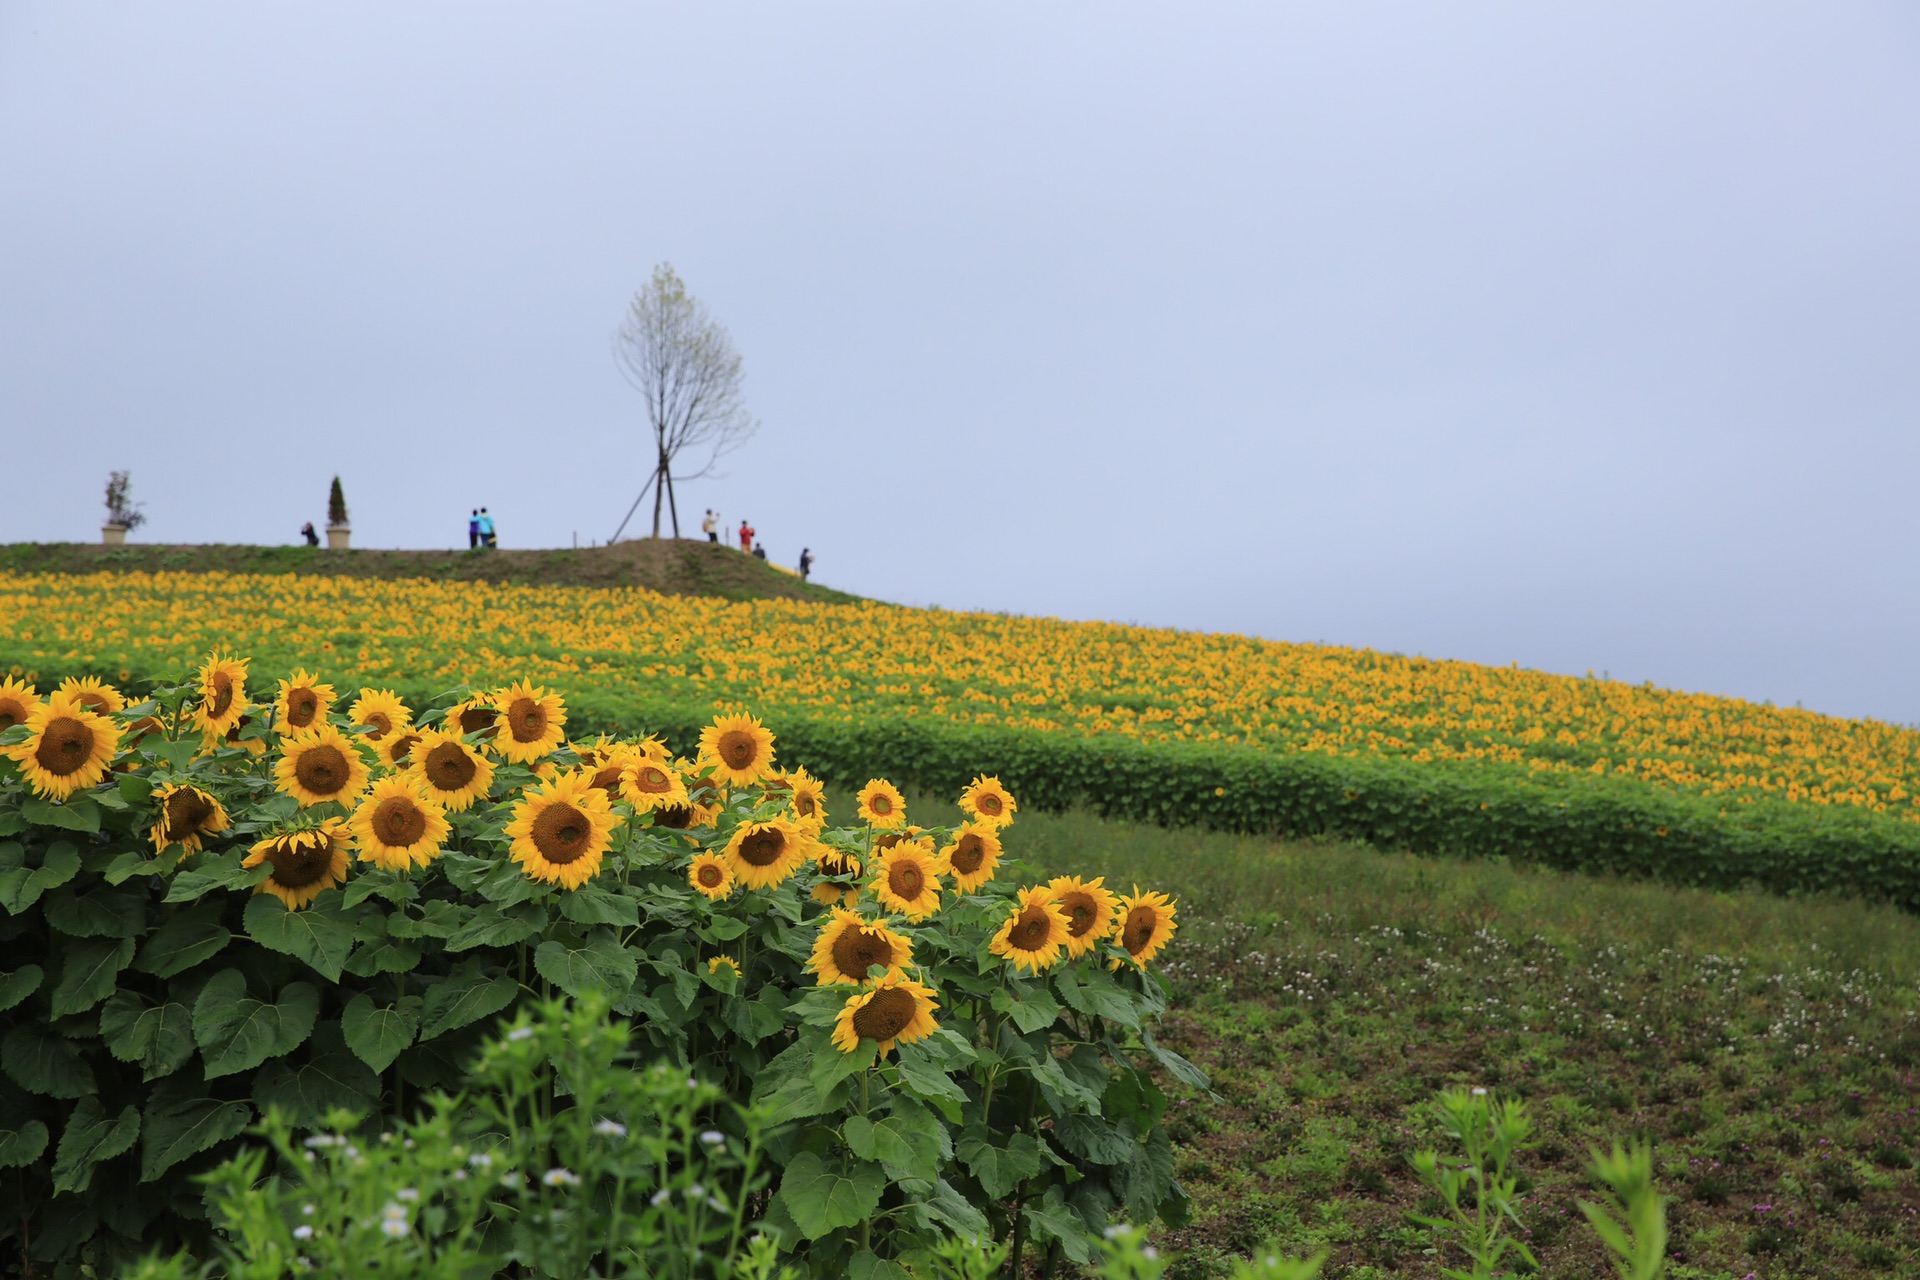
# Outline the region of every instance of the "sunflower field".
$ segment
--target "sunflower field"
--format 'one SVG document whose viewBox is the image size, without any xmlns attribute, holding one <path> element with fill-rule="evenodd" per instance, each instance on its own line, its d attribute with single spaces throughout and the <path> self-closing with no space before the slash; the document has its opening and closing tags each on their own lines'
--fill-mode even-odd
<svg viewBox="0 0 1920 1280">
<path fill-rule="evenodd" d="M 44 696 L 13 683 L 0 751 L 0 1240 L 33 1258 L 114 1273 L 151 1246 L 205 1252 L 210 1229 L 198 1176 L 248 1150 L 254 1125 L 337 1128 L 327 1142 L 348 1146 L 416 1113 L 430 1092 L 455 1089 L 495 1025 L 570 996 L 624 1020 L 638 1062 L 667 1062 L 700 1087 L 699 1140 L 763 1152 L 777 1179 L 711 1160 L 708 1194 L 812 1275 L 890 1275 L 954 1237 L 993 1239 L 1082 1262 L 1095 1258 L 1109 1220 L 1181 1219 L 1161 1079 L 1204 1087 L 1205 1076 L 1152 1037 L 1166 994 L 1153 964 L 1177 928 L 1175 903 L 1161 893 L 1068 875 L 1024 885 L 1000 841 L 1020 802 L 996 777 L 974 776 L 949 815 L 912 814 L 886 779 L 835 795 L 802 768 L 776 768 L 774 732 L 746 713 L 715 717 L 686 756 L 653 737 L 571 737 L 566 699 L 531 680 L 411 702 L 379 689 L 349 697 L 302 669 L 263 683 L 243 660 L 214 657 L 190 684 L 157 688 L 137 703 L 102 681 L 75 679 Z M 549 1123 L 581 1096 L 548 1086 L 525 1099 L 551 1129 L 658 1147 L 646 1110 L 629 1114 L 609 1093 L 572 1127 Z M 679 1187 L 683 1169 L 612 1158 L 636 1204 Z M 508 1230 L 521 1190 L 507 1187 L 494 1211 L 506 1261 L 539 1268 L 538 1239 Z M 568 1174 L 539 1193 L 600 1203 L 612 1190 Z"/>
</svg>

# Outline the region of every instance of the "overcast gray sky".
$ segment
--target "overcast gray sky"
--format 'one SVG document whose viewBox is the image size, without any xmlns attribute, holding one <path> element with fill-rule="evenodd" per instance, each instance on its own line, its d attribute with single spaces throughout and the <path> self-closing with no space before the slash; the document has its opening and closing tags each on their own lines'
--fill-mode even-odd
<svg viewBox="0 0 1920 1280">
<path fill-rule="evenodd" d="M 341 474 L 359 546 L 461 546 L 467 509 L 487 503 L 509 547 L 607 537 L 646 475 L 641 405 L 609 356 L 609 338 L 656 262 L 670 260 L 742 350 L 761 435 L 683 503 L 752 520 L 776 560 L 813 547 L 823 581 L 895 601 L 1148 623 L 1585 672 L 1907 722 L 1920 722 L 1920 5 L 1847 3 L 790 5 L 132 4 L 0 3 L 0 540 L 96 540 L 106 470 L 130 468 L 153 541 L 292 542 Z"/>
</svg>

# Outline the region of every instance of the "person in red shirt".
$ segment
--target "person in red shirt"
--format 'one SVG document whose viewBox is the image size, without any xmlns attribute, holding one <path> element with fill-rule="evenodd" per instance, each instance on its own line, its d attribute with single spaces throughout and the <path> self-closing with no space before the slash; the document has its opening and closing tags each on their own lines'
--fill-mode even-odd
<svg viewBox="0 0 1920 1280">
<path fill-rule="evenodd" d="M 754 536 L 756 532 L 744 518 L 739 528 L 739 535 L 740 549 L 744 552 L 751 552 Z"/>
</svg>

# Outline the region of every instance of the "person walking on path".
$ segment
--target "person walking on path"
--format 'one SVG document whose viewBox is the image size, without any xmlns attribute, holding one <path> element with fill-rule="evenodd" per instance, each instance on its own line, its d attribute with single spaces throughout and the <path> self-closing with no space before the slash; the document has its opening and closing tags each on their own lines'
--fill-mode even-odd
<svg viewBox="0 0 1920 1280">
<path fill-rule="evenodd" d="M 753 545 L 753 541 L 756 530 L 743 518 L 738 531 L 740 549 L 744 552 L 750 553 Z"/>
<path fill-rule="evenodd" d="M 480 538 L 480 530 L 479 509 L 472 509 L 469 522 L 469 549 L 473 550 L 479 546 Z"/>
<path fill-rule="evenodd" d="M 814 560 L 809 548 L 804 548 L 799 559 L 799 571 L 803 581 L 808 580 Z"/>
<path fill-rule="evenodd" d="M 701 526 L 710 543 L 718 543 L 718 522 L 714 512 L 710 508 L 706 510 Z"/>
<path fill-rule="evenodd" d="M 490 549 L 497 547 L 495 524 L 486 507 L 479 508 L 478 523 L 478 531 L 482 546 Z"/>
</svg>

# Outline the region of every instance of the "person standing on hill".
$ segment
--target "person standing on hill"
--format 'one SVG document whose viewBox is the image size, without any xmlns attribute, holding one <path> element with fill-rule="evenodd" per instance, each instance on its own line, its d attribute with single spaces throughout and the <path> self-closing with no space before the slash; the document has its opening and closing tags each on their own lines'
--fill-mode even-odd
<svg viewBox="0 0 1920 1280">
<path fill-rule="evenodd" d="M 752 554 L 763 562 L 767 560 L 767 553 L 763 544 L 756 542 L 753 548 Z"/>
<path fill-rule="evenodd" d="M 798 564 L 800 575 L 804 581 L 808 580 L 814 560 L 809 548 L 803 548 Z"/>
<path fill-rule="evenodd" d="M 744 552 L 751 553 L 755 531 L 744 517 L 738 531 L 740 549 Z"/>
<path fill-rule="evenodd" d="M 480 530 L 479 509 L 472 509 L 470 514 L 469 527 L 469 549 L 472 550 L 478 547 L 480 540 Z"/>
<path fill-rule="evenodd" d="M 313 524 L 309 521 L 305 523 L 301 531 L 305 544 L 310 547 L 317 547 L 319 543 L 319 538 Z"/>
<path fill-rule="evenodd" d="M 701 525 L 702 530 L 706 535 L 710 543 L 718 543 L 718 522 L 714 512 L 709 508 L 706 512 Z"/>
<path fill-rule="evenodd" d="M 488 512 L 487 507 L 479 508 L 478 523 L 478 529 L 481 545 L 487 548 L 493 548 L 497 546 L 497 541 L 494 521 Z"/>
</svg>

